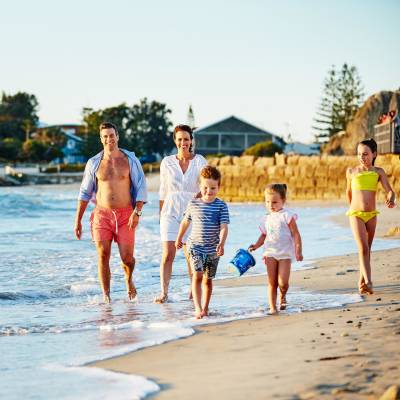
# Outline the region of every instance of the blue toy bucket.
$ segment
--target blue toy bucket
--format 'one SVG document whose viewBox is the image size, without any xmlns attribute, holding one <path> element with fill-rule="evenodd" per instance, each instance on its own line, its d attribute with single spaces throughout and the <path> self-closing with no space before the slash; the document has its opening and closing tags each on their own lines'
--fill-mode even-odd
<svg viewBox="0 0 400 400">
<path fill-rule="evenodd" d="M 230 264 L 234 266 L 238 272 L 240 276 L 244 274 L 249 268 L 255 266 L 256 262 L 254 258 L 250 253 L 249 251 L 243 249 L 239 249 L 234 257 L 231 261 Z"/>
</svg>

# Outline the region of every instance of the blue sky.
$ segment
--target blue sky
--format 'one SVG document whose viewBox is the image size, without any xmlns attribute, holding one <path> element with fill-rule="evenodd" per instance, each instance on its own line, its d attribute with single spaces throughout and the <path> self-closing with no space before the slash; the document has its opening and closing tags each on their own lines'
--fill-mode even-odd
<svg viewBox="0 0 400 400">
<path fill-rule="evenodd" d="M 380 90 L 394 90 L 400 88 L 400 0 L 277 1 L 259 0 L 147 1 L 125 0 L 103 1 L 62 1 L 0 1 L 1 18 L 0 31 L 0 90 L 9 93 L 24 91 L 37 95 L 40 105 L 39 116 L 42 121 L 49 123 L 81 122 L 82 107 L 102 108 L 123 103 L 134 104 L 144 97 L 164 102 L 173 110 L 172 119 L 175 124 L 185 122 L 189 103 L 193 106 L 197 126 L 204 126 L 233 114 L 276 134 L 286 136 L 289 130 L 294 138 L 305 142 L 312 139 L 312 124 L 322 91 L 323 80 L 332 64 L 340 66 L 345 62 L 357 66 L 364 84 L 366 97 Z"/>
</svg>

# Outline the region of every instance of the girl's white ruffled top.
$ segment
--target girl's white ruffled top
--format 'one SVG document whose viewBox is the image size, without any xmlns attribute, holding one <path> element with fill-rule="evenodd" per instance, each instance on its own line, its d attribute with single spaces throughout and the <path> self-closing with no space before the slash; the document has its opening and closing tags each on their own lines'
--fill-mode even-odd
<svg viewBox="0 0 400 400">
<path fill-rule="evenodd" d="M 297 215 L 291 211 L 284 208 L 277 212 L 272 212 L 265 216 L 259 227 L 261 232 L 267 236 L 264 243 L 264 250 L 263 257 L 272 257 L 278 260 L 287 259 L 295 260 L 295 249 L 294 240 L 288 225 L 293 220 L 291 219 L 297 220 Z"/>
<path fill-rule="evenodd" d="M 160 182 L 159 199 L 164 201 L 161 216 L 173 216 L 180 221 L 190 200 L 199 192 L 199 178 L 200 170 L 208 163 L 202 155 L 196 154 L 190 162 L 187 171 L 183 173 L 176 155 L 166 156 L 162 161 L 160 167 Z"/>
</svg>

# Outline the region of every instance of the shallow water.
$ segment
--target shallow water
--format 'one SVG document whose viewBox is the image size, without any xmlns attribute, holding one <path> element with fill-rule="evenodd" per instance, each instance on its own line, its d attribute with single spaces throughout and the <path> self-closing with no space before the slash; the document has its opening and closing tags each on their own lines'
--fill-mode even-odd
<svg viewBox="0 0 400 400">
<path fill-rule="evenodd" d="M 152 300 L 159 290 L 158 266 L 161 254 L 158 232 L 157 194 L 151 193 L 137 232 L 135 281 L 139 294 L 137 302 L 126 302 L 126 292 L 116 246 L 112 249 L 112 305 L 104 305 L 97 279 L 96 252 L 90 239 L 88 222 L 89 209 L 84 216 L 84 235 L 81 241 L 75 240 L 72 230 L 76 204 L 77 186 L 66 186 L 37 186 L 18 188 L 0 188 L 0 347 L 2 354 L 0 361 L 0 397 L 11 399 L 83 398 L 88 399 L 125 399 L 140 398 L 158 389 L 157 385 L 145 378 L 112 373 L 80 367 L 86 363 L 192 334 L 196 325 L 266 315 L 266 287 L 246 286 L 236 288 L 216 287 L 212 300 L 210 317 L 200 322 L 193 320 L 193 306 L 187 298 L 189 287 L 183 253 L 179 252 L 174 266 L 170 302 L 162 306 L 153 304 Z M 307 268 L 311 259 L 354 252 L 355 246 L 349 229 L 333 225 L 328 217 L 346 210 L 340 207 L 328 208 L 307 207 L 296 210 L 299 215 L 298 225 L 303 239 L 305 262 L 294 264 L 294 268 Z M 255 204 L 230 204 L 231 224 L 225 255 L 220 262 L 217 277 L 224 278 L 233 276 L 227 265 L 239 247 L 247 248 L 258 236 L 258 224 L 264 212 L 263 206 Z M 288 295 L 288 313 L 336 306 L 361 300 L 358 295 L 315 294 L 293 289 Z M 256 253 L 257 265 L 246 274 L 265 273 L 260 250 Z M 397 247 L 397 241 L 375 240 L 374 249 Z"/>
</svg>

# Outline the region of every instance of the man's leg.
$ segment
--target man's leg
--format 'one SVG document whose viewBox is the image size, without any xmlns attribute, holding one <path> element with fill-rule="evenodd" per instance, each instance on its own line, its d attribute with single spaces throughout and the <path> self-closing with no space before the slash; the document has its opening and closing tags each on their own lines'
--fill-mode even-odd
<svg viewBox="0 0 400 400">
<path fill-rule="evenodd" d="M 101 286 L 103 293 L 104 299 L 107 303 L 111 301 L 110 296 L 110 282 L 111 276 L 109 263 L 111 252 L 111 241 L 96 241 L 96 247 L 98 255 L 98 273 Z"/>
<path fill-rule="evenodd" d="M 133 300 L 136 296 L 137 292 L 132 279 L 133 272 L 135 265 L 135 259 L 133 255 L 134 251 L 134 244 L 120 243 L 118 244 L 120 256 L 125 274 L 125 281 L 129 300 Z"/>
</svg>

